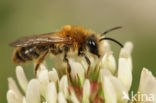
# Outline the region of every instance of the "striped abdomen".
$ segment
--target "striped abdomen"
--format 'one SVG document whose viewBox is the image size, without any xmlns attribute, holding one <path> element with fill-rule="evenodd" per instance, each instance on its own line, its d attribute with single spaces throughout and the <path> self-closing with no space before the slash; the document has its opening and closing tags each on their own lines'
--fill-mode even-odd
<svg viewBox="0 0 156 103">
<path fill-rule="evenodd" d="M 37 47 L 19 47 L 16 49 L 12 58 L 12 61 L 17 64 L 20 63 L 24 63 L 28 61 L 31 61 L 38 58 L 45 50 L 47 50 L 45 46 L 41 46 Z"/>
</svg>

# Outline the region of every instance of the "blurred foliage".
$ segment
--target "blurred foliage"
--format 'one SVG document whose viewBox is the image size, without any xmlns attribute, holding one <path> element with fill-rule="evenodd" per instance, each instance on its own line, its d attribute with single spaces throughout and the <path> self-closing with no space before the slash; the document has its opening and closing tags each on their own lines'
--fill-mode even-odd
<svg viewBox="0 0 156 103">
<path fill-rule="evenodd" d="M 15 73 L 15 66 L 17 65 L 12 64 L 10 59 L 12 55 L 13 48 L 9 47 L 8 43 L 20 37 L 35 34 L 45 33 L 58 30 L 63 26 L 68 24 L 73 25 L 80 25 L 86 28 L 92 29 L 99 33 L 101 33 L 110 28 L 121 25 L 125 28 L 111 33 L 107 35 L 114 38 L 115 38 L 123 43 L 127 41 L 131 41 L 134 43 L 133 60 L 133 74 L 134 76 L 133 81 L 132 90 L 137 91 L 141 69 L 145 67 L 152 71 L 156 77 L 156 68 L 155 70 L 156 65 L 155 61 L 156 61 L 156 28 L 155 30 L 156 24 L 155 20 L 156 16 L 156 0 L 138 0 L 134 1 L 134 0 L 129 1 L 121 0 L 88 0 L 44 0 L 1 0 L 0 3 L 0 48 L 1 46 L 0 55 L 0 88 L 0 103 L 6 103 L 6 92 L 8 88 L 7 83 L 7 78 L 10 76 L 16 78 Z M 33 68 L 33 64 L 23 65 L 28 78 L 34 76 L 32 68 Z M 120 48 L 112 43 L 112 47 L 117 61 Z"/>
</svg>

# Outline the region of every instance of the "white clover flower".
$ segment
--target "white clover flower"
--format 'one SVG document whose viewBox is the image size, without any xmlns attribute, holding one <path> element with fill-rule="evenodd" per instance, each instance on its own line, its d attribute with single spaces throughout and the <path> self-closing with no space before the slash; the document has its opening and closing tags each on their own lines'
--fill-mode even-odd
<svg viewBox="0 0 156 103">
<path fill-rule="evenodd" d="M 84 77 L 87 70 L 88 65 L 83 60 L 79 62 L 71 58 L 69 62 L 71 66 L 71 80 L 66 73 L 62 74 L 58 72 L 60 70 L 53 68 L 52 70 L 48 70 L 45 65 L 41 65 L 40 69 L 39 69 L 37 78 L 33 78 L 30 80 L 28 80 L 21 66 L 16 66 L 16 74 L 18 82 L 23 92 L 23 93 L 19 90 L 13 78 L 9 77 L 8 80 L 9 89 L 7 93 L 7 97 L 8 103 L 130 103 L 128 102 L 135 103 L 156 103 L 156 79 L 148 69 L 144 69 L 142 70 L 138 93 L 134 95 L 132 99 L 128 94 L 132 83 L 132 59 L 131 54 L 133 46 L 132 42 L 126 42 L 124 46 L 121 50 L 118 62 L 118 69 L 116 66 L 116 62 L 111 50 L 110 49 L 109 44 L 106 44 L 107 48 L 103 57 L 99 63 L 95 62 L 93 58 L 90 57 L 92 65 L 88 77 Z M 144 95 L 142 99 L 142 94 L 147 94 L 148 98 Z M 115 71 L 118 71 L 116 76 Z"/>
</svg>

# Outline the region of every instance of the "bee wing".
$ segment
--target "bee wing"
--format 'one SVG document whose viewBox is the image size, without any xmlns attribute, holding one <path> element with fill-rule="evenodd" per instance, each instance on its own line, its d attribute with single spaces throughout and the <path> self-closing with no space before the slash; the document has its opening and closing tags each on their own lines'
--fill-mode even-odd
<svg viewBox="0 0 156 103">
<path fill-rule="evenodd" d="M 71 42 L 70 38 L 66 38 L 60 37 L 59 33 L 55 32 L 50 33 L 37 35 L 36 35 L 28 37 L 24 37 L 17 40 L 9 44 L 10 46 L 15 47 L 24 47 L 38 45 L 45 45 L 57 43 L 63 43 L 70 44 Z"/>
</svg>

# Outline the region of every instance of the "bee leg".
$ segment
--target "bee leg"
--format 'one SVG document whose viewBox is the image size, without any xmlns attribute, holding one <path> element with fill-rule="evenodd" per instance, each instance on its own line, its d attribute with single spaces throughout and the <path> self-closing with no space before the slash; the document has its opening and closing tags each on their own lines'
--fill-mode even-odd
<svg viewBox="0 0 156 103">
<path fill-rule="evenodd" d="M 90 69 L 91 63 L 88 57 L 85 55 L 85 59 L 88 64 L 88 68 L 86 73 L 85 76 L 87 79 L 88 75 Z"/>
<path fill-rule="evenodd" d="M 88 75 L 90 68 L 91 63 L 89 59 L 86 54 L 82 51 L 82 48 L 79 48 L 78 56 L 83 56 L 85 59 L 88 65 L 88 67 L 87 71 L 85 75 L 86 79 L 88 76 Z"/>
<path fill-rule="evenodd" d="M 35 78 L 37 78 L 37 71 L 39 68 L 40 64 L 44 61 L 45 57 L 48 53 L 48 51 L 47 51 L 36 60 L 35 73 Z"/>
<path fill-rule="evenodd" d="M 67 53 L 65 53 L 64 58 L 64 60 L 67 64 L 67 74 L 71 82 L 72 82 L 71 73 L 71 69 L 68 58 L 67 57 Z"/>
</svg>

